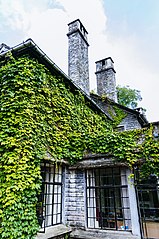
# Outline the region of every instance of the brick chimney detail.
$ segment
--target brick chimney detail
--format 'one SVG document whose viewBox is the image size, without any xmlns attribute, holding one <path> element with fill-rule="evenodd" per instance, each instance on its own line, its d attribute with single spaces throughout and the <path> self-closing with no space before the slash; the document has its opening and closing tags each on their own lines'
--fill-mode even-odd
<svg viewBox="0 0 159 239">
<path fill-rule="evenodd" d="M 89 71 L 88 52 L 88 47 L 89 45 L 87 39 L 87 35 L 88 33 L 83 25 L 79 19 L 76 20 L 68 24 L 69 28 L 68 35 L 67 33 L 68 39 L 68 74 L 71 79 L 87 94 L 89 94 Z"/>
<path fill-rule="evenodd" d="M 103 59 L 96 62 L 96 70 L 95 75 L 96 73 L 97 87 L 97 94 L 100 96 L 105 96 L 114 101 L 117 102 L 117 98 L 116 83 L 115 73 L 116 73 L 114 69 L 114 63 L 111 57 L 109 57 L 104 59 Z"/>
</svg>

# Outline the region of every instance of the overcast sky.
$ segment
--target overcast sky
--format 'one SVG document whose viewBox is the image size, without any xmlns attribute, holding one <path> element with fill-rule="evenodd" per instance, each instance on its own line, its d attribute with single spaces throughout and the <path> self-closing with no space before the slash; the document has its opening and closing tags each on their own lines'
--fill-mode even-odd
<svg viewBox="0 0 159 239">
<path fill-rule="evenodd" d="M 140 106 L 147 109 L 147 117 L 149 121 L 159 121 L 159 51 L 158 47 L 159 39 L 159 0 L 0 0 L 0 43 L 5 43 L 12 47 L 24 41 L 28 38 L 32 38 L 39 47 L 67 74 L 67 56 L 68 47 L 67 42 L 68 23 L 78 18 L 81 20 L 88 32 L 90 70 L 90 80 L 91 90 L 96 88 L 95 74 L 95 61 L 111 56 L 114 61 L 114 65 L 116 72 L 117 85 L 125 86 L 127 85 L 140 91 L 143 98 Z"/>
</svg>

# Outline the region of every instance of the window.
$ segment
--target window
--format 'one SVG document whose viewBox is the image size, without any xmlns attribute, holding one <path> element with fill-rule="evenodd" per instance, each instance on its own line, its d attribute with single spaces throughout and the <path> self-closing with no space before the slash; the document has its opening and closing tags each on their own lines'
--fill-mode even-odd
<svg viewBox="0 0 159 239">
<path fill-rule="evenodd" d="M 38 197 L 38 202 L 37 211 L 38 221 L 40 225 L 44 230 L 45 232 L 45 227 L 47 227 L 55 225 L 60 224 L 62 219 L 62 166 L 57 164 L 52 164 L 48 162 L 44 162 L 41 164 L 41 168 L 42 184 L 41 193 Z"/>
<path fill-rule="evenodd" d="M 141 223 L 142 225 L 143 237 L 147 239 L 148 238 L 153 238 L 158 239 L 159 237 L 159 189 L 159 181 L 157 176 L 155 175 L 150 175 L 149 178 L 143 180 L 139 180 L 137 186 L 140 211 Z"/>
<path fill-rule="evenodd" d="M 106 63 L 105 60 L 102 60 L 102 67 L 105 66 Z"/>
<path fill-rule="evenodd" d="M 104 229 L 123 230 L 130 230 L 131 228 L 130 210 L 128 194 L 127 179 L 126 170 L 122 168 L 112 168 L 107 168 L 93 169 L 87 170 L 86 176 L 87 204 L 87 222 L 88 228 L 100 228 Z"/>
</svg>

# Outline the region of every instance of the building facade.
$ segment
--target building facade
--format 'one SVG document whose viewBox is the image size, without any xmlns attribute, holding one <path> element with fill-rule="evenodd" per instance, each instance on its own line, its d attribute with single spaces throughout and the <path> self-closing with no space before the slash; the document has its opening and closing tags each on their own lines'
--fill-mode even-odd
<svg viewBox="0 0 159 239">
<path fill-rule="evenodd" d="M 131 169 L 127 163 L 116 161 L 113 154 L 103 153 L 92 154 L 90 151 L 84 154 L 80 161 L 72 164 L 66 159 L 61 160 L 57 160 L 47 152 L 47 157 L 41 161 L 41 176 L 42 182 L 37 204 L 37 217 L 40 229 L 36 237 L 37 239 L 58 238 L 65 239 L 69 237 L 74 238 L 85 239 L 89 238 L 126 239 L 155 239 L 159 238 L 159 183 L 156 175 L 152 175 L 146 180 L 139 180 L 140 176 L 138 167 Z M 121 122 L 117 125 L 115 130 L 120 132 L 148 127 L 148 123 L 144 115 L 137 110 L 133 110 L 118 104 L 117 99 L 115 73 L 113 61 L 110 57 L 100 60 L 96 62 L 97 94 L 89 94 L 89 69 L 87 32 L 81 21 L 77 19 L 69 24 L 69 31 L 67 35 L 69 43 L 69 72 L 67 76 L 43 53 L 31 39 L 9 50 L 17 58 L 27 54 L 32 58 L 36 59 L 50 71 L 52 75 L 63 78 L 73 95 L 79 90 L 84 97 L 84 104 L 91 109 L 92 113 L 96 111 L 105 116 L 108 121 L 112 122 L 116 115 L 116 108 L 124 113 Z M 159 130 L 159 126 L 157 122 L 154 126 L 154 140 L 158 140 Z M 1 61 L 6 59 L 8 49 L 1 50 Z M 55 123 L 59 131 L 62 130 L 61 122 L 63 115 Z M 131 179 L 131 175 L 135 172 L 135 178 Z M 74 126 L 77 134 L 79 129 Z M 78 147 L 77 141 L 73 147 Z M 68 108 L 71 103 L 68 101 Z M 54 114 L 59 114 L 55 110 Z M 54 104 L 53 100 L 50 104 Z"/>
</svg>

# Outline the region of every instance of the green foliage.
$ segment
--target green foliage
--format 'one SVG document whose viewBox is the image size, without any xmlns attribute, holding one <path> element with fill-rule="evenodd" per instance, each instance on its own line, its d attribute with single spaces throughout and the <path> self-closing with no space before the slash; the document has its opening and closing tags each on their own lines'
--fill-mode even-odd
<svg viewBox="0 0 159 239">
<path fill-rule="evenodd" d="M 118 103 L 124 106 L 134 109 L 137 107 L 138 103 L 138 101 L 141 101 L 142 99 L 141 95 L 139 90 L 133 89 L 132 89 L 128 86 L 120 87 L 122 86 L 117 86 L 117 93 Z"/>
<path fill-rule="evenodd" d="M 0 114 L 0 140 L 1 144 L 0 153 L 1 158 L 0 165 L 0 177 L 1 183 L 0 202 L 1 234 L 2 238 L 12 239 L 33 238 L 38 229 L 35 208 L 37 200 L 36 196 L 40 186 L 40 160 L 44 158 L 47 151 L 54 159 L 60 159 L 62 158 L 69 159 L 72 164 L 77 159 L 81 159 L 84 151 L 86 151 L 88 143 L 89 135 L 93 136 L 100 134 L 104 134 L 110 127 L 106 121 L 106 117 L 101 114 L 95 113 L 86 104 L 84 97 L 78 92 L 71 92 L 69 87 L 65 85 L 63 79 L 53 77 L 49 71 L 44 66 L 39 64 L 36 60 L 32 60 L 27 57 L 16 59 L 11 57 L 9 61 L 0 68 L 0 85 L 1 89 L 0 102 L 1 109 Z"/>
<path fill-rule="evenodd" d="M 111 117 L 113 120 L 112 124 L 113 128 L 117 127 L 121 122 L 127 115 L 125 112 L 116 106 L 114 104 L 112 107 L 111 103 L 108 109 L 108 112 Z"/>
<path fill-rule="evenodd" d="M 154 139 L 152 132 L 153 132 L 153 126 L 151 125 L 149 129 L 145 132 L 144 133 L 144 139 L 143 143 L 138 146 L 138 151 L 141 153 L 138 155 L 142 155 L 140 157 L 141 160 L 142 158 L 143 162 L 141 162 L 141 173 L 140 177 L 142 178 L 146 178 L 152 174 L 157 174 L 155 175 L 159 176 L 159 139 Z"/>
<path fill-rule="evenodd" d="M 1 89 L 0 102 L 0 141 L 1 145 L 0 150 L 0 180 L 1 184 L 0 199 L 0 219 L 1 225 L 0 230 L 1 238 L 6 239 L 33 239 L 37 232 L 38 228 L 38 224 L 36 214 L 37 193 L 39 192 L 41 183 L 40 170 L 40 161 L 46 157 L 47 152 L 55 159 L 68 159 L 71 164 L 82 158 L 84 154 L 90 153 L 108 153 L 114 156 L 115 160 L 127 162 L 130 167 L 141 159 L 145 160 L 145 170 L 150 164 L 154 172 L 159 172 L 156 166 L 158 162 L 158 141 L 154 142 L 151 131 L 145 132 L 138 130 L 120 133 L 113 132 L 113 128 L 120 122 L 125 115 L 114 108 L 114 122 L 110 123 L 104 115 L 91 109 L 90 105 L 86 102 L 84 96 L 77 91 L 73 92 L 65 82 L 63 78 L 59 78 L 54 76 L 42 65 L 27 56 L 16 59 L 12 58 L 0 67 L 0 85 Z M 138 144 L 138 140 L 141 135 L 146 135 L 142 143 Z"/>
</svg>

